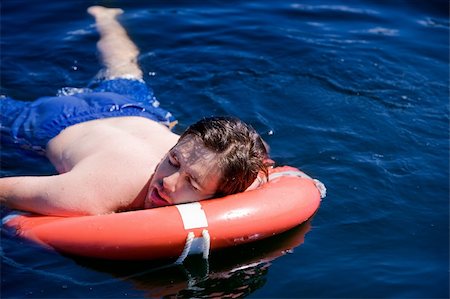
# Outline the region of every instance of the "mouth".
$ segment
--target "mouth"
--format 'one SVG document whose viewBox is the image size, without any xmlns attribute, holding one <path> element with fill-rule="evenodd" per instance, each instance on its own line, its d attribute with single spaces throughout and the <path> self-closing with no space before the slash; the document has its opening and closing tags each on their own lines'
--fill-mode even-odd
<svg viewBox="0 0 450 299">
<path fill-rule="evenodd" d="M 167 200 L 162 197 L 159 191 L 156 187 L 154 187 L 151 192 L 149 198 L 149 203 L 150 207 L 148 208 L 152 208 L 166 206 L 170 205 L 170 204 Z"/>
</svg>

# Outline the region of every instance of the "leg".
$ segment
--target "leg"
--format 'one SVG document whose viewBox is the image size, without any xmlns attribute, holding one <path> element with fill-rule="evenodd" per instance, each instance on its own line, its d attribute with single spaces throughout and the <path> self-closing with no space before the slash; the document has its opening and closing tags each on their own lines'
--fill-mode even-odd
<svg viewBox="0 0 450 299">
<path fill-rule="evenodd" d="M 137 63 L 137 58 L 139 51 L 135 44 L 130 39 L 125 30 L 117 20 L 116 17 L 124 12 L 120 9 L 112 9 L 99 6 L 93 6 L 88 9 L 88 13 L 92 15 L 95 19 L 97 29 L 100 35 L 100 39 L 97 45 L 101 55 L 102 61 L 106 68 L 105 74 L 106 79 L 121 78 L 129 78 L 142 79 L 143 75 L 142 72 Z"/>
</svg>

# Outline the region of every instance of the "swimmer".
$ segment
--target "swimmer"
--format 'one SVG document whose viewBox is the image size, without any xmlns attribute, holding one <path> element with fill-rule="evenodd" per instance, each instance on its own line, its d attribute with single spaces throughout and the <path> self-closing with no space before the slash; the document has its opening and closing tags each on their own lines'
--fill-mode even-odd
<svg viewBox="0 0 450 299">
<path fill-rule="evenodd" d="M 0 179 L 0 204 L 16 209 L 42 214 L 63 216 L 94 215 L 164 206 L 197 201 L 244 191 L 256 181 L 258 174 L 266 174 L 270 161 L 265 144 L 254 129 L 237 118 L 229 117 L 219 117 L 205 118 L 192 125 L 180 136 L 172 132 L 171 128 L 176 122 L 171 114 L 159 106 L 150 88 L 143 82 L 143 74 L 137 63 L 139 51 L 117 19 L 123 10 L 93 6 L 87 10 L 94 18 L 100 37 L 97 45 L 105 68 L 102 72 L 104 79 L 91 89 L 83 89 L 78 93 L 53 97 L 43 97 L 31 102 L 22 102 L 7 98 L 2 99 L 1 127 L 2 139 L 7 137 L 18 146 L 43 152 L 57 171 L 58 175 L 6 177 Z"/>
</svg>

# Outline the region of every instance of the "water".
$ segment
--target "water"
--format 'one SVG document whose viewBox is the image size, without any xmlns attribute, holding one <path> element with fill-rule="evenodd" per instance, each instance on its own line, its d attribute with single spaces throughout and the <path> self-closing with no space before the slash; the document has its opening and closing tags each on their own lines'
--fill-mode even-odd
<svg viewBox="0 0 450 299">
<path fill-rule="evenodd" d="M 214 254 L 208 264 L 193 258 L 183 267 L 151 272 L 155 265 L 81 260 L 45 251 L 2 232 L 1 296 L 5 298 L 73 297 L 80 298 L 158 297 L 165 296 L 191 297 L 310 298 L 449 298 L 449 127 L 448 76 L 449 26 L 447 1 L 284 1 L 221 1 L 202 3 L 151 1 L 56 1 L 50 2 L 5 0 L 2 4 L 1 93 L 25 100 L 55 94 L 60 87 L 83 87 L 95 76 L 99 68 L 95 47 L 97 36 L 85 8 L 94 4 L 122 7 L 126 12 L 121 21 L 141 50 L 139 62 L 161 103 L 179 118 L 178 133 L 202 116 L 232 114 L 252 123 L 269 143 L 276 163 L 296 166 L 324 182 L 328 188 L 328 196 L 311 222 L 277 238 L 229 251 Z M 46 160 L 3 146 L 1 175 L 48 174 L 54 171 Z"/>
</svg>

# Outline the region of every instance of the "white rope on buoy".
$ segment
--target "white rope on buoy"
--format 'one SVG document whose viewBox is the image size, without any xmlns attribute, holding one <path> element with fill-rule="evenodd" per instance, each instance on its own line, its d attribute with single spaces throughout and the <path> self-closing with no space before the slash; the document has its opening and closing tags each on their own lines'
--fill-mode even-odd
<svg viewBox="0 0 450 299">
<path fill-rule="evenodd" d="M 19 216 L 24 215 L 30 215 L 30 213 L 19 211 L 12 211 L 7 214 L 7 215 L 2 218 L 2 225 L 4 225 L 11 220 Z"/>
<path fill-rule="evenodd" d="M 194 234 L 193 232 L 189 232 L 187 237 L 186 240 L 185 246 L 180 256 L 175 263 L 176 264 L 182 264 L 185 259 L 188 255 L 194 239 Z"/>
<path fill-rule="evenodd" d="M 314 181 L 316 187 L 319 191 L 321 198 L 325 198 L 327 194 L 327 190 L 324 184 L 318 180 L 316 179 L 312 180 Z"/>
<path fill-rule="evenodd" d="M 182 264 L 189 254 L 202 253 L 202 257 L 207 261 L 209 257 L 210 247 L 210 236 L 208 230 L 204 229 L 202 232 L 202 238 L 195 238 L 194 232 L 189 232 L 187 236 L 185 245 L 183 250 L 181 254 L 174 264 Z"/>
<path fill-rule="evenodd" d="M 285 171 L 274 173 L 269 175 L 269 180 L 272 180 L 279 177 L 286 176 L 296 176 L 313 180 L 314 183 L 320 194 L 320 198 L 325 198 L 327 189 L 323 183 L 316 179 L 312 179 L 311 177 L 304 173 L 300 171 L 288 170 L 290 171 Z"/>
<path fill-rule="evenodd" d="M 203 258 L 206 260 L 208 260 L 210 248 L 210 236 L 208 230 L 204 229 L 202 232 L 203 242 Z"/>
</svg>

